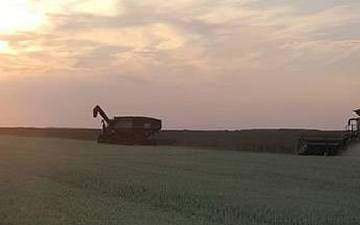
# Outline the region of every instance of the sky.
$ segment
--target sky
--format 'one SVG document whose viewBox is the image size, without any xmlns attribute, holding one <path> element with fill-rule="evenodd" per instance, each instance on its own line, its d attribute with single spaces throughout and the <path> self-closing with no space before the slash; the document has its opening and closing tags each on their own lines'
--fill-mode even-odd
<svg viewBox="0 0 360 225">
<path fill-rule="evenodd" d="M 196 0 L 18 0 L 0 0 L 0 100 L 2 111 L 0 126 L 33 127 L 100 127 L 100 120 L 92 118 L 92 109 L 97 103 L 110 115 L 144 115 L 162 119 L 165 129 L 226 129 L 281 128 L 343 129 L 347 118 L 352 116 L 351 110 L 360 107 L 360 1 L 355 0 Z"/>
</svg>

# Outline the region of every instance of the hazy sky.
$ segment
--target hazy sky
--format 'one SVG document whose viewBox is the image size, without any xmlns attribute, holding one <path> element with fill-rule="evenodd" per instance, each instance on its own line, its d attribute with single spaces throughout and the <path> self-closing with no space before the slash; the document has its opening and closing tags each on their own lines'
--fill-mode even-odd
<svg viewBox="0 0 360 225">
<path fill-rule="evenodd" d="M 0 91 L 1 113 L 0 126 L 35 126 L 96 127 L 100 125 L 99 120 L 91 118 L 92 107 L 99 103 L 110 115 L 147 115 L 163 119 L 165 128 L 198 129 L 231 129 L 285 127 L 298 127 L 336 129 L 344 128 L 345 119 L 351 115 L 351 110 L 360 106 L 360 1 L 352 0 L 178 0 L 0 0 Z"/>
</svg>

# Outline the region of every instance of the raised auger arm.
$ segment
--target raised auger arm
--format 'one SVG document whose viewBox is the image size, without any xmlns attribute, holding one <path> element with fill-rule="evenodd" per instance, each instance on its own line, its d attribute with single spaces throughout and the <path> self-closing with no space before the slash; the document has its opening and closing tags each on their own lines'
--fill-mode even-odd
<svg viewBox="0 0 360 225">
<path fill-rule="evenodd" d="M 356 115 L 360 117 L 360 109 L 356 109 L 358 110 L 354 110 L 354 111 L 356 114 Z"/>
<path fill-rule="evenodd" d="M 103 119 L 104 119 L 107 124 L 110 124 L 110 120 L 106 114 L 101 108 L 100 106 L 96 105 L 93 110 L 93 116 L 95 119 L 98 115 L 99 113 Z"/>
</svg>

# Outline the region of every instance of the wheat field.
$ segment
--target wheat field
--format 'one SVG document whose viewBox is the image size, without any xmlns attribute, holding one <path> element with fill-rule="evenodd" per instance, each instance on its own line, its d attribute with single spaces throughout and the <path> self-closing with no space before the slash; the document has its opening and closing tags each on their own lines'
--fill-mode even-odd
<svg viewBox="0 0 360 225">
<path fill-rule="evenodd" d="M 347 225 L 360 224 L 360 160 L 352 155 L 335 157 L 304 157 L 289 155 L 219 151 L 181 147 L 154 146 L 150 147 L 98 145 L 94 142 L 49 138 L 0 136 L 0 225 L 79 224 L 154 224 L 158 225 L 165 224 L 214 224 L 273 225 L 277 224 L 292 225 Z"/>
</svg>

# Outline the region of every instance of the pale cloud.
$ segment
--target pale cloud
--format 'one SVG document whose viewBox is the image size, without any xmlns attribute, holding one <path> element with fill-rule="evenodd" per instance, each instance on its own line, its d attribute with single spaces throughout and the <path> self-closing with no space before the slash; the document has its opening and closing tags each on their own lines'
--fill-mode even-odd
<svg viewBox="0 0 360 225">
<path fill-rule="evenodd" d="M 4 53 L 8 54 L 11 53 L 11 48 L 10 50 L 8 42 L 4 41 L 0 41 L 0 52 L 4 54 Z"/>
<path fill-rule="evenodd" d="M 52 1 L 32 0 L 30 12 L 37 12 L 45 18 L 44 24 L 26 31 L 18 31 L 10 33 L 0 32 L 0 80 L 16 80 L 19 76 L 31 79 L 46 79 L 52 85 L 63 82 L 63 88 L 69 85 L 68 99 L 78 91 L 87 102 L 77 99 L 79 105 L 101 103 L 139 113 L 158 113 L 161 108 L 164 116 L 174 121 L 168 127 L 199 127 L 205 124 L 212 128 L 223 122 L 227 127 L 240 126 L 256 126 L 253 116 L 260 117 L 262 106 L 269 110 L 269 118 L 262 123 L 268 126 L 277 126 L 281 121 L 294 126 L 306 121 L 308 114 L 301 115 L 293 123 L 290 117 L 283 119 L 282 113 L 289 115 L 297 113 L 297 107 L 312 108 L 315 119 L 321 119 L 323 107 L 333 111 L 327 115 L 332 118 L 352 108 L 350 99 L 354 101 L 359 82 L 360 34 L 357 28 L 360 20 L 360 8 L 357 2 L 329 5 L 324 0 L 308 1 L 316 7 L 310 8 L 289 1 L 231 0 L 175 0 L 171 1 L 153 0 L 56 0 Z M 234 124 L 219 118 L 237 118 L 242 115 L 238 122 Z M 191 115 L 200 122 L 192 121 L 182 126 L 179 121 L 191 121 L 186 115 Z M 115 96 L 132 96 L 121 104 Z M 81 83 L 81 88 L 70 85 L 74 82 Z M 168 99 L 179 103 L 172 107 Z M 324 128 L 325 121 L 316 125 Z M 68 109 L 72 107 L 70 103 L 64 103 Z M 336 128 L 341 123 L 330 125 Z M 333 92 L 336 97 L 329 99 Z M 77 126 L 89 125 L 85 122 Z M 37 84 L 39 88 L 46 84 Z M 216 105 L 221 104 L 221 111 Z"/>
<path fill-rule="evenodd" d="M 327 54 L 337 55 L 331 58 L 329 64 L 343 59 L 359 50 L 351 44 L 344 47 L 342 43 L 349 43 L 358 39 L 343 40 L 333 39 L 326 37 L 327 30 L 345 26 L 359 19 L 359 9 L 346 5 L 334 7 L 307 13 L 298 13 L 296 8 L 287 4 L 274 6 L 260 7 L 258 1 L 124 1 L 109 0 L 100 2 L 96 0 L 80 1 L 70 0 L 49 2 L 40 0 L 34 1 L 34 8 L 42 8 L 44 14 L 48 15 L 48 23 L 53 25 L 35 35 L 23 40 L 16 40 L 16 36 L 21 34 L 14 34 L 9 40 L 3 39 L 2 50 L 25 58 L 31 54 L 30 58 L 37 54 L 57 58 L 64 64 L 49 67 L 57 69 L 62 66 L 75 69 L 81 64 L 85 70 L 84 58 L 96 58 L 96 49 L 102 49 L 107 46 L 116 46 L 127 50 L 109 53 L 113 60 L 109 61 L 109 67 L 116 67 L 116 61 L 119 65 L 130 67 L 134 65 L 131 61 L 138 61 L 137 68 L 144 68 L 145 72 L 147 66 L 159 66 L 158 62 L 165 61 L 175 67 L 184 66 L 194 66 L 194 71 L 202 70 L 203 74 L 214 70 L 210 75 L 236 72 L 263 71 L 263 66 L 273 68 L 290 67 L 294 64 L 299 63 L 296 67 L 301 67 L 305 59 L 309 61 L 324 60 Z M 74 46 L 74 42 L 83 44 Z M 75 63 L 82 59 L 82 63 Z M 40 64 L 34 64 L 45 67 Z"/>
<path fill-rule="evenodd" d="M 358 45 L 354 44 L 358 39 L 339 39 L 336 34 L 328 35 L 328 30 L 335 30 L 341 27 L 348 26 L 350 30 L 353 22 L 360 21 L 360 8 L 354 8 L 347 6 L 338 6 L 316 12 L 296 14 L 296 9 L 285 6 L 266 9 L 253 7 L 248 5 L 242 6 L 241 10 L 236 10 L 233 5 L 224 5 L 218 10 L 202 15 L 202 19 L 207 22 L 221 25 L 215 33 L 221 37 L 214 36 L 215 42 L 222 51 L 217 50 L 214 54 L 225 53 L 221 56 L 232 56 L 228 60 L 220 61 L 214 57 L 208 65 L 214 65 L 219 64 L 225 67 L 236 67 L 233 71 L 247 71 L 247 69 L 257 69 L 261 71 L 265 68 L 288 68 L 291 70 L 301 68 L 305 70 L 316 67 L 324 69 L 326 65 L 338 65 L 341 61 L 348 60 L 348 57 L 359 51 Z M 233 50 L 238 49 L 236 53 L 228 54 Z"/>
<path fill-rule="evenodd" d="M 85 40 L 89 40 L 95 43 L 118 46 L 126 46 L 131 48 L 136 51 L 140 51 L 146 48 L 154 48 L 159 50 L 163 50 L 174 49 L 181 47 L 185 42 L 184 37 L 178 32 L 173 28 L 167 24 L 157 23 L 159 24 L 152 24 L 145 26 L 141 26 L 121 27 L 117 29 L 105 29 L 97 28 L 91 29 L 81 32 L 77 32 L 74 37 L 75 38 Z"/>
<path fill-rule="evenodd" d="M 276 24 L 272 24 L 277 17 L 282 17 L 291 10 L 286 7 L 280 7 L 264 9 L 254 7 L 246 3 L 249 2 L 238 2 L 226 1 L 224 2 L 218 2 L 217 4 L 209 5 L 203 8 L 196 18 L 210 23 L 221 24 L 234 23 L 251 25 L 256 26 L 263 26 L 278 25 Z"/>
<path fill-rule="evenodd" d="M 81 0 L 83 1 L 75 0 L 54 0 L 50 1 L 46 0 L 32 0 L 34 6 L 47 14 L 63 14 L 67 15 L 80 14 L 84 14 L 104 16 L 115 16 L 121 14 L 122 10 L 120 2 L 116 0 Z"/>
</svg>

